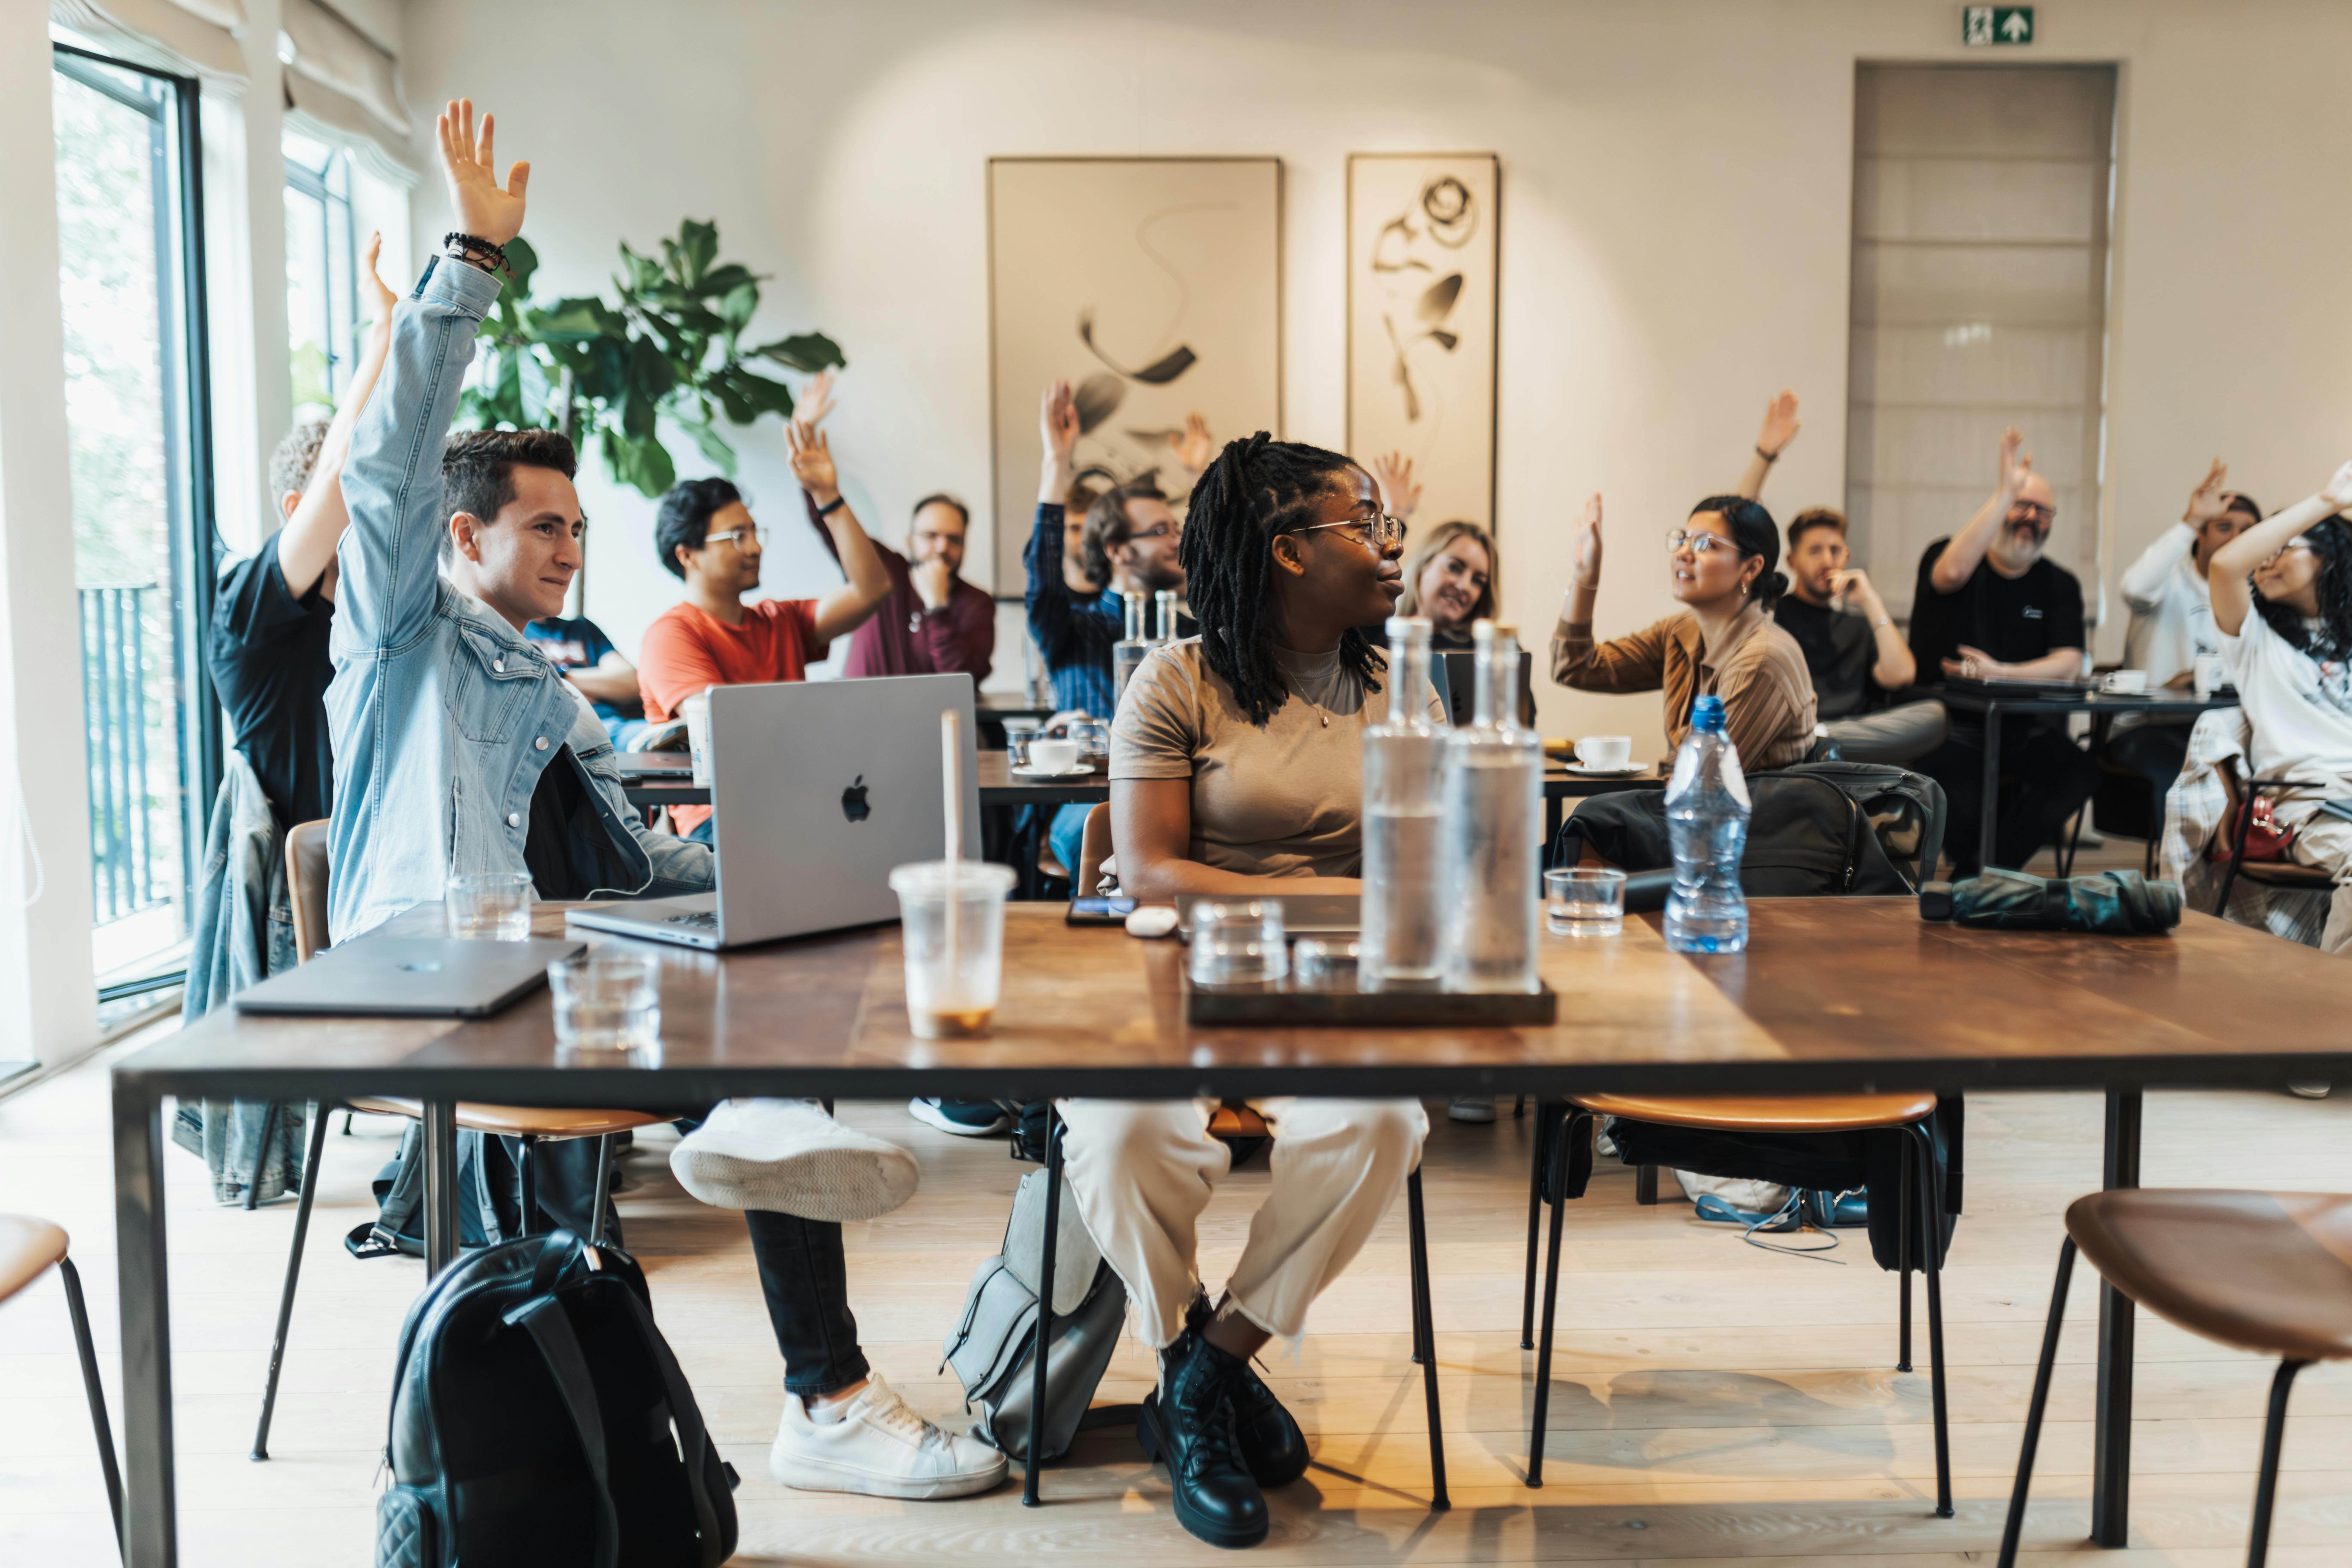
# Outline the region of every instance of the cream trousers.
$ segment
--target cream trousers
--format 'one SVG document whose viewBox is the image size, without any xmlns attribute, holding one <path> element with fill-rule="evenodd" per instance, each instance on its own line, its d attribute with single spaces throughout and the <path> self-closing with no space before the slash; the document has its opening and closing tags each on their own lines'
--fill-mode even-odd
<svg viewBox="0 0 2352 1568">
<path fill-rule="evenodd" d="M 2288 857 L 2296 863 L 2328 870 L 2336 883 L 2320 943 L 2321 952 L 2339 956 L 2352 947 L 2352 822 L 2319 811 L 2316 800 L 2297 799 L 2281 802 L 2275 809 L 2277 820 L 2295 826 L 2295 835 L 2288 847 Z"/>
<path fill-rule="evenodd" d="M 1429 1126 L 1418 1101 L 1278 1098 L 1250 1102 L 1269 1124 L 1272 1191 L 1252 1219 L 1247 1244 L 1227 1286 L 1242 1314 L 1272 1335 L 1297 1336 L 1311 1303 L 1352 1261 L 1414 1168 Z M 1066 1123 L 1064 1173 L 1085 1226 L 1135 1302 L 1139 1334 L 1155 1350 L 1171 1344 L 1183 1330 L 1185 1311 L 1197 1291 L 1197 1223 L 1217 1180 L 1229 1172 L 1230 1151 L 1206 1132 L 1216 1101 L 1065 1100 L 1058 1106 Z"/>
</svg>

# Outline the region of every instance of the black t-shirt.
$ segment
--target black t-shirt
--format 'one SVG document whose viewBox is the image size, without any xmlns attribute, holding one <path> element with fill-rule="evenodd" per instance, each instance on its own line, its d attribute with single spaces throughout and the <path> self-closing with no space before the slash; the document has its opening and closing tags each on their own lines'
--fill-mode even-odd
<svg viewBox="0 0 2352 1568">
<path fill-rule="evenodd" d="M 332 791 L 332 752 L 323 699 L 334 674 L 329 644 L 334 607 L 315 584 L 299 601 L 289 590 L 278 557 L 279 535 L 272 533 L 255 556 L 231 564 L 218 578 L 208 639 L 210 673 L 241 752 L 254 768 L 282 823 L 289 826 L 329 816 Z"/>
<path fill-rule="evenodd" d="M 2021 576 L 2011 578 L 1996 572 L 1989 560 L 1982 562 L 1958 592 L 1940 594 L 1932 582 L 1933 567 L 1950 541 L 1945 538 L 1929 545 L 1918 569 L 1908 639 L 1922 681 L 1943 679 L 1942 659 L 1958 658 L 1960 645 L 1967 644 L 2005 664 L 2037 659 L 2058 648 L 2086 647 L 2081 584 L 2071 573 L 2042 557 Z"/>
<path fill-rule="evenodd" d="M 570 747 L 559 747 L 545 765 L 533 792 L 524 848 L 525 864 L 532 878 L 537 897 L 543 900 L 585 900 L 595 889 L 596 860 L 591 846 L 601 830 Z"/>
<path fill-rule="evenodd" d="M 1874 632 L 1865 616 L 1811 604 L 1790 594 L 1782 595 L 1774 610 L 1774 621 L 1798 643 L 1804 656 L 1817 697 L 1819 718 L 1824 721 L 1849 717 L 1885 706 L 1886 694 L 1871 677 L 1877 657 Z"/>
</svg>

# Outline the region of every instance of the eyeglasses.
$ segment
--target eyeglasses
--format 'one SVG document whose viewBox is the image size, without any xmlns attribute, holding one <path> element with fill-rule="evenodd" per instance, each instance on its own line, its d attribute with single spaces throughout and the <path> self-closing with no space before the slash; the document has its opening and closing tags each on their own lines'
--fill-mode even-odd
<svg viewBox="0 0 2352 1568">
<path fill-rule="evenodd" d="M 771 531 L 765 527 L 742 527 L 728 532 L 709 534 L 705 541 L 706 546 L 727 542 L 740 552 L 755 544 L 763 549 L 769 539 Z"/>
<path fill-rule="evenodd" d="M 1403 520 L 1391 515 L 1381 515 L 1367 519 L 1355 519 L 1309 525 L 1297 531 L 1303 532 L 1328 529 L 1349 529 L 1358 541 L 1377 552 L 1402 542 L 1407 533 L 1407 526 Z"/>
<path fill-rule="evenodd" d="M 1181 535 L 1181 526 L 1178 523 L 1163 521 L 1150 528 L 1132 531 L 1126 535 L 1122 543 Z"/>
<path fill-rule="evenodd" d="M 1738 546 L 1734 542 L 1723 536 L 1706 531 L 1677 529 L 1666 534 L 1666 546 L 1670 553 L 1687 548 L 1696 555 L 1703 556 L 1717 551 L 1737 552 Z"/>
<path fill-rule="evenodd" d="M 2046 521 L 2054 519 L 2054 507 L 2031 502 L 2020 501 L 2012 504 L 2011 515 L 2028 517 Z"/>
</svg>

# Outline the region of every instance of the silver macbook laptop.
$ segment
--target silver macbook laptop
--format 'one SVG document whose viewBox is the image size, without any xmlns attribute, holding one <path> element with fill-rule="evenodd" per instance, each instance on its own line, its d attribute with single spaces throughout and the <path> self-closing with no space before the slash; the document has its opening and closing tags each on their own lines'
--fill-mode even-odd
<svg viewBox="0 0 2352 1568">
<path fill-rule="evenodd" d="M 966 674 L 717 687 L 710 691 L 709 742 L 718 872 L 716 893 L 687 898 L 623 901 L 569 912 L 568 924 L 714 950 L 894 920 L 899 911 L 887 876 L 897 864 L 938 859 L 945 853 L 940 714 L 952 709 L 961 719 L 963 842 L 972 851 L 980 844 L 973 683 Z"/>
<path fill-rule="evenodd" d="M 312 959 L 236 994 L 236 1009 L 246 1013 L 374 1016 L 479 1016 L 494 1013 L 545 982 L 548 964 L 583 951 L 579 941 L 541 938 L 519 942 L 369 935 L 318 952 Z"/>
</svg>

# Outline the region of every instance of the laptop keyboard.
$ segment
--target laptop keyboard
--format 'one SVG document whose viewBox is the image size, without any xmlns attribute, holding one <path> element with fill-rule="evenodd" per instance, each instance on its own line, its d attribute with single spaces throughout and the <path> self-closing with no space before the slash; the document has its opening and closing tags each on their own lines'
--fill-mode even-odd
<svg viewBox="0 0 2352 1568">
<path fill-rule="evenodd" d="M 716 911 L 696 911 L 677 914 L 666 918 L 665 923 L 697 930 L 716 931 L 719 922 Z"/>
</svg>

